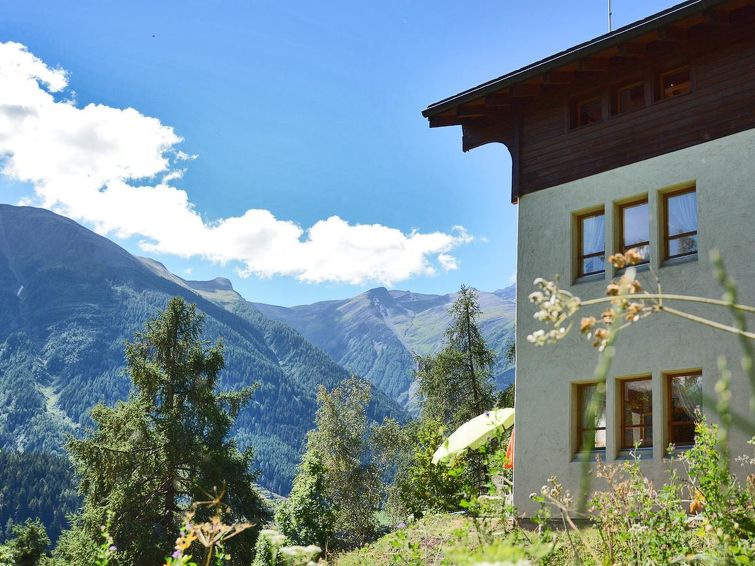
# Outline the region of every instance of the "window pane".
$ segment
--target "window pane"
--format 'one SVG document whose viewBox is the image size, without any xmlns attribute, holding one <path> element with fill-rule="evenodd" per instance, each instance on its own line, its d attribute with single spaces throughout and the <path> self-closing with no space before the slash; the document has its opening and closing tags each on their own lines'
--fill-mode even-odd
<svg viewBox="0 0 755 566">
<path fill-rule="evenodd" d="M 589 100 L 577 103 L 577 125 L 581 126 L 602 121 L 602 102 L 600 98 L 594 98 Z"/>
<path fill-rule="evenodd" d="M 690 72 L 688 68 L 685 68 L 663 74 L 661 78 L 661 97 L 664 98 L 675 96 L 689 92 L 691 88 Z"/>
<path fill-rule="evenodd" d="M 696 191 L 691 191 L 685 193 L 669 196 L 666 202 L 668 219 L 667 236 L 672 237 L 679 234 L 697 231 L 698 218 L 697 220 Z"/>
<path fill-rule="evenodd" d="M 600 214 L 581 218 L 582 228 L 582 246 L 581 255 L 587 255 L 598 252 L 603 252 L 605 247 L 604 220 L 604 215 Z"/>
<path fill-rule="evenodd" d="M 625 248 L 630 248 L 636 243 L 649 241 L 649 225 L 648 214 L 649 210 L 647 201 L 633 205 L 627 206 L 622 208 L 623 216 L 623 240 Z"/>
<path fill-rule="evenodd" d="M 605 260 L 603 255 L 584 259 L 582 261 L 582 265 L 581 274 L 586 275 L 596 273 L 601 273 L 605 271 Z"/>
<path fill-rule="evenodd" d="M 588 416 L 589 406 L 593 399 L 597 394 L 597 385 L 581 385 L 579 388 L 580 399 L 579 397 L 579 404 L 581 412 L 580 419 L 581 428 L 603 428 L 606 426 L 605 403 L 605 393 L 603 398 L 593 421 L 589 422 Z"/>
<path fill-rule="evenodd" d="M 597 393 L 597 385 L 579 385 L 578 392 L 579 428 L 582 432 L 582 436 L 579 440 L 580 449 L 589 444 L 589 436 L 594 433 L 594 449 L 605 449 L 606 445 L 606 436 L 605 393 L 597 412 L 592 422 L 589 418 L 589 410 L 590 404 Z"/>
<path fill-rule="evenodd" d="M 697 235 L 686 236 L 669 241 L 669 257 L 677 256 L 689 254 L 697 252 Z"/>
<path fill-rule="evenodd" d="M 643 83 L 621 88 L 618 92 L 618 111 L 621 112 L 629 111 L 645 107 L 645 93 Z"/>
<path fill-rule="evenodd" d="M 670 436 L 670 442 L 679 445 L 694 444 L 694 431 L 696 416 L 702 409 L 702 377 L 699 373 L 694 375 L 670 376 L 671 413 L 670 418 L 671 423 Z"/>
<path fill-rule="evenodd" d="M 623 448 L 630 448 L 639 442 L 642 447 L 652 446 L 652 383 L 650 379 L 623 382 L 623 419 L 624 429 Z"/>
</svg>

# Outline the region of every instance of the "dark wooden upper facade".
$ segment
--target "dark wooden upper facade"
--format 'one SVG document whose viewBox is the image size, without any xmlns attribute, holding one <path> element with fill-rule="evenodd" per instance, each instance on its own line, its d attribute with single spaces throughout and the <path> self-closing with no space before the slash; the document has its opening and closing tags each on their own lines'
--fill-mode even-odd
<svg viewBox="0 0 755 566">
<path fill-rule="evenodd" d="M 755 0 L 691 0 L 654 16 L 428 107 L 423 113 L 432 127 L 462 125 L 464 151 L 492 142 L 506 144 L 512 156 L 512 201 L 532 192 L 755 127 Z M 669 88 L 676 76 L 682 77 L 679 89 Z"/>
</svg>

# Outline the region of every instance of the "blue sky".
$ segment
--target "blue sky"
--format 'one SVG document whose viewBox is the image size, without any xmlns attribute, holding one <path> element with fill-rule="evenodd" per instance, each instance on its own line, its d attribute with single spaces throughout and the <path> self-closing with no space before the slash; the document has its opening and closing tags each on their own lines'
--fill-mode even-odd
<svg viewBox="0 0 755 566">
<path fill-rule="evenodd" d="M 248 300 L 288 305 L 353 295 L 388 280 L 390 287 L 445 294 L 464 283 L 489 291 L 509 285 L 516 268 L 516 208 L 510 204 L 510 160 L 504 147 L 493 145 L 462 154 L 460 128 L 429 129 L 419 112 L 430 103 L 606 32 L 606 1 L 542 2 L 506 1 L 474 3 L 413 1 L 251 2 L 210 0 L 173 2 L 107 1 L 46 2 L 27 0 L 1 4 L 0 42 L 16 41 L 50 68 L 67 71 L 66 87 L 55 94 L 57 102 L 74 96 L 78 109 L 91 104 L 118 109 L 135 108 L 142 117 L 156 117 L 162 128 L 145 125 L 144 138 L 154 142 L 171 127 L 184 141 L 169 140 L 166 146 L 197 158 L 171 161 L 171 171 L 186 169 L 182 177 L 168 182 L 189 196 L 187 208 L 209 226 L 224 219 L 240 217 L 250 208 L 271 214 L 246 220 L 268 222 L 272 230 L 283 230 L 290 245 L 297 224 L 303 231 L 335 215 L 344 222 L 330 226 L 341 240 L 351 238 L 350 225 L 381 225 L 386 230 L 361 230 L 368 243 L 386 238 L 421 250 L 407 259 L 388 244 L 381 265 L 359 269 L 331 261 L 325 269 L 308 263 L 311 248 L 302 248 L 292 260 L 275 263 L 287 244 L 282 243 L 264 258 L 246 259 L 245 250 L 226 256 L 204 242 L 203 237 L 156 245 L 146 253 L 138 243 L 154 236 L 138 217 L 122 224 L 96 214 L 99 205 L 71 197 L 67 204 L 81 222 L 98 229 L 134 253 L 155 257 L 178 275 L 196 280 L 226 275 Z M 0 202 L 41 202 L 28 173 L 14 175 L 0 175 Z M 615 28 L 668 7 L 674 2 L 613 0 Z M 108 113 L 95 127 L 138 131 L 123 120 Z M 413 230 L 431 237 L 407 245 Z M 335 244 L 314 253 L 342 255 Z M 164 201 L 174 204 L 180 195 L 168 190 Z M 244 245 L 264 241 L 245 232 Z M 122 207 L 122 215 L 139 215 L 139 208 Z M 343 257 L 365 258 L 359 250 Z M 187 235 L 197 225 L 186 221 Z M 147 163 L 139 171 L 157 171 Z M 96 145 L 101 136 L 83 142 Z"/>
</svg>

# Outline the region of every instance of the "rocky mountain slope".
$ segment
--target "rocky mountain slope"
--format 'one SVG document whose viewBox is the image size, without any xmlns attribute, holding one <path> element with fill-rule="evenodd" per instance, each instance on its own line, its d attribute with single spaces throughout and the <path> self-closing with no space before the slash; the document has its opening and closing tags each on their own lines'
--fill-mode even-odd
<svg viewBox="0 0 755 566">
<path fill-rule="evenodd" d="M 347 369 L 371 380 L 379 389 L 406 406 L 411 406 L 412 352 L 428 354 L 438 350 L 442 346 L 444 333 L 450 321 L 449 308 L 456 298 L 456 293 L 441 295 L 423 294 L 387 289 L 379 287 L 345 300 L 328 301 L 288 308 L 257 303 L 253 305 L 265 316 L 290 325 Z M 504 353 L 513 336 L 515 311 L 515 290 L 513 286 L 492 293 L 480 292 L 479 297 L 482 314 L 479 322 L 487 343 L 499 354 L 494 373 L 497 385 L 502 388 L 513 382 L 513 368 L 506 362 Z"/>
</svg>

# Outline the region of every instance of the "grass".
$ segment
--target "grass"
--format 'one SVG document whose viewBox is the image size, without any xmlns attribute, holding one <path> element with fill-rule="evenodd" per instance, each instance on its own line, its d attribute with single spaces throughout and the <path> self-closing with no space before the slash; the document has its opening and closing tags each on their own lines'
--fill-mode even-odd
<svg viewBox="0 0 755 566">
<path fill-rule="evenodd" d="M 504 532 L 494 523 L 478 530 L 470 518 L 460 515 L 439 514 L 426 517 L 402 529 L 389 533 L 371 544 L 356 550 L 331 557 L 330 563 L 339 566 L 452 565 L 464 566 L 483 563 L 514 562 L 518 561 L 558 565 L 574 564 L 574 557 L 571 545 L 564 531 L 556 531 L 554 541 L 546 544 L 538 543 L 536 533 L 518 528 Z M 585 543 L 594 548 L 598 541 L 598 534 L 593 528 L 586 528 L 580 534 Z M 580 541 L 572 534 L 573 543 L 581 547 Z"/>
</svg>

